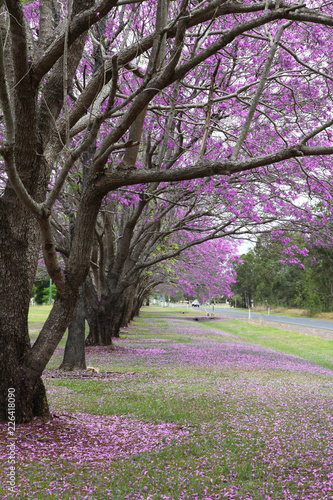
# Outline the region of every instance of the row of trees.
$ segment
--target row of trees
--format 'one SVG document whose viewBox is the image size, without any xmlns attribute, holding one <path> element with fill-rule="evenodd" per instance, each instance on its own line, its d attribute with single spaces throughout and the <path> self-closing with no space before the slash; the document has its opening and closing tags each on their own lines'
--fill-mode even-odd
<svg viewBox="0 0 333 500">
<path fill-rule="evenodd" d="M 181 284 L 189 290 L 195 280 L 206 281 L 205 286 L 211 286 L 212 290 L 217 286 L 229 291 L 234 272 L 232 264 L 236 254 L 236 245 L 230 241 L 229 233 L 219 217 L 212 216 L 209 212 L 208 200 L 203 207 L 196 193 L 189 193 L 183 188 L 179 191 L 155 184 L 145 191 L 143 196 L 141 192 L 117 193 L 116 199 L 106 200 L 97 222 L 91 257 L 90 269 L 81 294 L 80 305 L 69 326 L 69 334 L 62 368 L 67 370 L 85 368 L 84 353 L 84 345 L 111 345 L 113 337 L 118 337 L 120 328 L 128 323 L 138 311 L 143 301 L 154 287 L 162 283 L 170 283 L 170 287 Z M 70 230 L 66 236 L 63 223 L 60 231 L 55 233 L 58 238 L 58 249 L 65 257 L 70 251 Z M 89 323 L 89 336 L 84 340 L 84 318 Z M 243 230 L 242 225 L 232 228 L 232 233 Z M 214 276 L 214 267 L 219 277 Z"/>
<path fill-rule="evenodd" d="M 175 259 L 196 244 L 254 235 L 293 221 L 329 242 L 330 234 L 326 216 L 312 210 L 311 198 L 320 199 L 330 205 L 332 99 L 331 45 L 333 20 L 331 3 L 309 2 L 308 6 L 292 1 L 235 2 L 222 0 L 106 0 L 32 1 L 6 0 L 1 3 L 0 32 L 1 171 L 0 184 L 0 420 L 6 420 L 7 388 L 15 386 L 17 422 L 48 413 L 47 401 L 41 375 L 70 322 L 80 332 L 84 314 L 90 324 L 89 343 L 108 343 L 140 302 L 147 289 L 168 278 L 167 259 Z M 58 289 L 52 310 L 34 345 L 30 345 L 27 323 L 30 296 L 41 250 L 47 271 Z"/>
<path fill-rule="evenodd" d="M 332 269 L 333 261 L 331 247 L 311 246 L 309 251 L 305 246 L 305 241 L 300 235 L 294 234 L 286 244 L 280 241 L 273 241 L 269 238 L 260 238 L 253 249 L 241 257 L 241 263 L 236 263 L 237 281 L 231 286 L 235 295 L 231 301 L 241 307 L 247 307 L 251 304 L 266 306 L 280 306 L 292 308 L 306 308 L 311 314 L 332 310 L 333 302 L 333 292 Z M 297 249 L 296 255 L 290 255 L 290 248 Z"/>
</svg>

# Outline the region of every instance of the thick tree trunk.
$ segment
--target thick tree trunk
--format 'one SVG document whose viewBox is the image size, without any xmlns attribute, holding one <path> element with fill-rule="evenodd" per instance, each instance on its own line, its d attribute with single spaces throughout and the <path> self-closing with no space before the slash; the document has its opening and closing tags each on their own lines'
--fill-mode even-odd
<svg viewBox="0 0 333 500">
<path fill-rule="evenodd" d="M 144 296 L 136 296 L 133 306 L 132 316 L 131 320 L 132 319 L 135 317 L 139 316 L 142 305 L 144 300 Z"/>
<path fill-rule="evenodd" d="M 123 316 L 122 325 L 120 326 L 126 327 L 131 321 L 134 302 L 136 291 L 136 287 L 134 288 L 128 289 L 126 295 L 125 308 Z"/>
<path fill-rule="evenodd" d="M 36 416 L 49 417 L 49 410 L 45 390 L 41 377 L 44 369 L 61 339 L 75 309 L 78 297 L 70 286 L 66 296 L 62 297 L 57 294 L 53 308 L 35 344 L 31 347 L 28 329 L 28 315 L 30 298 L 36 270 L 40 243 L 40 236 L 36 220 L 26 212 L 12 191 L 8 187 L 0 202 L 0 357 L 0 421 L 8 421 L 8 390 L 15 395 L 15 423 L 29 422 Z"/>
<path fill-rule="evenodd" d="M 0 361 L 0 420 L 5 421 L 8 417 L 7 412 L 8 390 L 13 389 L 15 396 L 15 419 L 17 423 L 27 421 L 36 416 L 47 416 L 49 412 L 43 382 L 39 376 L 31 388 L 27 388 L 22 375 L 22 359 L 31 347 L 27 321 L 31 292 L 36 272 L 39 244 L 39 233 L 36 222 L 23 208 L 9 187 L 0 201 Z"/>
<path fill-rule="evenodd" d="M 84 370 L 86 369 L 85 348 L 85 310 L 84 289 L 82 292 L 77 308 L 68 328 L 68 336 L 65 348 L 64 357 L 59 369 L 66 371 L 73 371 Z"/>
<path fill-rule="evenodd" d="M 120 338 L 120 329 L 122 325 L 124 317 L 125 311 L 125 299 L 123 295 L 121 295 L 118 300 L 117 303 L 116 307 L 113 308 L 112 313 L 112 336 L 116 338 Z"/>
<path fill-rule="evenodd" d="M 29 421 L 36 413 L 37 406 L 34 402 L 34 392 L 39 384 L 40 378 L 48 362 L 53 354 L 72 318 L 77 306 L 82 285 L 85 280 L 88 270 L 92 239 L 96 218 L 101 201 L 97 199 L 94 204 L 87 201 L 80 213 L 81 217 L 81 224 L 77 224 L 71 254 L 69 258 L 68 267 L 65 272 L 65 280 L 59 286 L 52 309 L 32 349 L 27 349 L 23 357 L 13 356 L 21 363 L 19 375 L 23 389 L 20 393 L 22 408 L 29 407 L 21 421 Z M 40 390 L 38 391 L 39 399 L 38 411 L 44 408 Z M 38 256 L 36 249 L 34 255 Z M 15 276 L 19 275 L 15 270 Z"/>
<path fill-rule="evenodd" d="M 119 337 L 119 333 L 122 323 L 124 315 L 124 297 L 121 295 L 116 298 L 110 299 L 103 299 L 99 305 L 96 315 L 97 328 L 89 331 L 89 334 L 86 340 L 86 346 L 105 346 L 112 345 L 112 337 Z"/>
<path fill-rule="evenodd" d="M 102 304 L 100 303 L 96 309 L 90 309 L 89 333 L 85 342 L 85 346 L 93 346 L 112 345 L 112 335 L 108 327 L 109 321 L 106 304 Z"/>
<path fill-rule="evenodd" d="M 95 338 L 97 338 L 98 334 L 98 325 L 97 312 L 95 308 L 91 306 L 86 303 L 85 306 L 85 317 L 89 327 L 89 335 L 91 335 Z M 86 341 L 84 345 L 87 345 Z"/>
</svg>

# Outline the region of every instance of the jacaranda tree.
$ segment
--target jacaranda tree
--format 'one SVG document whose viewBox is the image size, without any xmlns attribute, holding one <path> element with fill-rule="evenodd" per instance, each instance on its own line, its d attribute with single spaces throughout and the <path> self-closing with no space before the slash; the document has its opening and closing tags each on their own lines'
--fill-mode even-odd
<svg viewBox="0 0 333 500">
<path fill-rule="evenodd" d="M 310 0 L 307 5 L 294 1 L 154 0 L 102 0 L 34 1 L 6 0 L 1 2 L 0 73 L 1 128 L 0 269 L 0 332 L 1 374 L 0 420 L 7 420 L 6 401 L 8 387 L 15 387 L 17 401 L 16 416 L 18 423 L 49 412 L 41 375 L 68 325 L 79 299 L 80 289 L 87 275 L 96 222 L 103 199 L 120 187 L 164 182 L 170 183 L 201 179 L 193 184 L 200 191 L 216 189 L 216 197 L 225 196 L 232 204 L 238 200 L 237 185 L 253 186 L 252 195 L 243 200 L 241 210 L 251 211 L 259 199 L 263 211 L 276 213 L 276 203 L 292 217 L 299 212 L 299 196 L 306 190 L 330 203 L 332 99 L 332 5 Z M 51 224 L 51 214 L 65 184 L 82 171 L 82 162 L 85 170 L 69 253 L 64 269 L 60 264 Z M 33 347 L 28 336 L 27 315 L 40 246 L 48 272 L 58 288 L 54 306 Z M 302 213 L 311 217 L 310 205 Z M 211 183 L 205 179 L 217 175 Z M 147 146 L 143 155 L 142 144 Z"/>
</svg>

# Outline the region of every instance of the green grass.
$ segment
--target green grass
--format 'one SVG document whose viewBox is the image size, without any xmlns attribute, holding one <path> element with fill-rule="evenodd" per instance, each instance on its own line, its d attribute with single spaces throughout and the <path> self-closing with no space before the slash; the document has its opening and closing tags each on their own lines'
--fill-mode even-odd
<svg viewBox="0 0 333 500">
<path fill-rule="evenodd" d="M 33 305 L 35 306 L 30 306 L 29 310 L 28 323 L 40 322 L 44 322 L 47 318 L 52 307 L 51 305 Z"/>
<path fill-rule="evenodd" d="M 51 310 L 52 306 L 50 305 L 35 305 L 29 307 L 28 324 L 30 336 L 31 340 L 36 340 Z M 66 344 L 67 336 L 67 330 L 59 344 L 59 346 L 63 346 Z M 58 356 L 56 354 L 53 359 L 50 363 L 49 367 L 56 368 L 54 361 L 54 358 Z M 59 366 L 60 362 L 56 365 Z"/>
<path fill-rule="evenodd" d="M 253 343 L 269 347 L 281 352 L 295 355 L 329 368 L 333 369 L 333 340 L 328 340 L 310 335 L 278 329 L 273 327 L 267 327 L 236 320 L 228 320 L 215 323 L 204 322 L 205 326 L 213 328 L 217 328 L 234 334 Z"/>
</svg>

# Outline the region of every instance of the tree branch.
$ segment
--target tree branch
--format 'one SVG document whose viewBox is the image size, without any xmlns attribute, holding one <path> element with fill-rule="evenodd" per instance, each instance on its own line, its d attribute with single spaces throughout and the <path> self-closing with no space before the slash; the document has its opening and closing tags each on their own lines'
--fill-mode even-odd
<svg viewBox="0 0 333 500">
<path fill-rule="evenodd" d="M 284 31 L 289 25 L 290 27 L 291 22 L 288 22 L 281 26 L 274 39 L 275 40 L 271 40 L 269 53 L 262 73 L 260 81 L 258 85 L 254 96 L 252 100 L 250 108 L 243 127 L 231 157 L 232 161 L 237 158 L 242 145 L 246 138 L 248 134 L 253 117 L 256 109 L 258 105 L 259 100 L 262 93 L 277 50 L 279 42 Z"/>
<path fill-rule="evenodd" d="M 301 145 L 295 145 L 270 154 L 242 160 L 210 161 L 202 161 L 182 168 L 178 168 L 171 170 L 160 170 L 143 169 L 135 171 L 127 171 L 126 174 L 117 171 L 107 172 L 95 183 L 99 196 L 103 193 L 106 194 L 112 190 L 122 186 L 154 182 L 174 182 L 199 178 L 210 177 L 216 175 L 224 175 L 229 176 L 235 173 L 249 171 L 259 167 L 266 166 L 284 161 L 293 158 L 311 156 L 322 156 L 333 155 L 333 147 L 318 146 L 312 147 Z"/>
<path fill-rule="evenodd" d="M 202 160 L 206 149 L 206 146 L 209 130 L 211 114 L 212 105 L 213 101 L 213 96 L 215 88 L 215 80 L 220 64 L 220 60 L 219 58 L 215 68 L 215 69 L 211 78 L 211 83 L 209 92 L 208 101 L 206 107 L 206 118 L 203 136 L 199 153 L 199 160 Z"/>
<path fill-rule="evenodd" d="M 68 46 L 70 47 L 79 37 L 82 34 L 108 14 L 111 9 L 117 5 L 117 0 L 102 0 L 99 4 L 84 12 L 75 16 L 71 22 L 68 29 Z M 60 36 L 56 39 L 44 53 L 42 57 L 32 66 L 32 72 L 33 84 L 36 88 L 41 80 L 63 54 L 66 35 L 66 29 L 64 29 Z"/>
<path fill-rule="evenodd" d="M 26 27 L 26 23 L 21 4 L 18 0 L 6 0 L 6 4 L 10 15 L 10 29 L 12 41 L 12 54 L 15 78 L 15 84 L 17 84 L 23 80 L 27 75 L 29 71 L 28 54 Z"/>
<path fill-rule="evenodd" d="M 39 20 L 39 45 L 43 50 L 48 45 L 50 37 L 51 37 L 53 32 L 52 19 L 52 0 L 44 0 L 39 3 L 40 22 Z"/>
<path fill-rule="evenodd" d="M 94 75 L 71 109 L 69 116 L 71 128 L 81 119 L 92 104 L 101 90 L 102 86 L 108 83 L 112 77 L 112 61 L 105 61 L 105 66 L 98 71 Z M 248 24 L 242 29 L 236 29 L 231 34 L 228 40 L 222 37 L 219 41 L 214 44 L 213 50 L 204 50 L 194 59 L 193 63 L 185 64 L 175 71 L 175 77 L 170 83 L 182 78 L 192 68 L 215 53 L 229 43 L 231 43 L 236 36 L 245 31 L 261 25 L 272 20 L 283 18 L 282 9 L 277 12 L 271 13 L 261 17 L 253 23 Z M 187 28 L 195 26 L 206 20 L 231 13 L 253 12 L 262 11 L 265 9 L 266 2 L 253 5 L 240 4 L 237 2 L 227 3 L 218 9 L 218 13 L 210 8 L 203 18 L 201 11 L 193 16 L 190 15 L 182 19 Z M 118 67 L 126 66 L 130 61 L 151 48 L 157 33 L 155 32 L 143 38 L 139 43 L 135 43 L 131 46 L 122 50 L 118 54 Z M 53 142 L 57 143 L 56 149 L 59 150 L 59 144 L 58 135 L 63 138 L 64 134 L 65 123 L 62 119 L 58 124 L 58 128 L 59 132 L 54 136 Z M 166 29 L 168 39 L 176 36 L 176 28 L 171 20 L 172 29 Z"/>
</svg>

